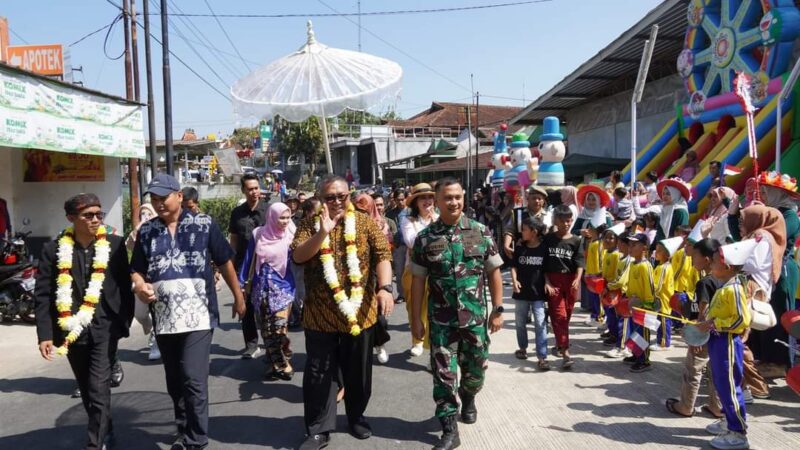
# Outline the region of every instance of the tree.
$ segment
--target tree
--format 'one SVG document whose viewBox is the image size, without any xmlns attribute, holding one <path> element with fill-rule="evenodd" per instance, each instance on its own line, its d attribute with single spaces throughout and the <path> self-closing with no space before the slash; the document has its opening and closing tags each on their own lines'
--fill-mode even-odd
<svg viewBox="0 0 800 450">
<path fill-rule="evenodd" d="M 253 148 L 253 140 L 259 137 L 259 133 L 260 125 L 268 122 L 262 120 L 259 124 L 253 127 L 242 127 L 234 129 L 230 139 L 232 143 L 242 148 Z"/>
<path fill-rule="evenodd" d="M 296 123 L 289 122 L 278 116 L 273 122 L 273 150 L 278 153 L 287 156 L 302 156 L 309 166 L 308 176 L 312 178 L 316 169 L 317 163 L 322 154 L 323 140 L 322 132 L 317 117 L 312 117 L 302 122 Z"/>
</svg>

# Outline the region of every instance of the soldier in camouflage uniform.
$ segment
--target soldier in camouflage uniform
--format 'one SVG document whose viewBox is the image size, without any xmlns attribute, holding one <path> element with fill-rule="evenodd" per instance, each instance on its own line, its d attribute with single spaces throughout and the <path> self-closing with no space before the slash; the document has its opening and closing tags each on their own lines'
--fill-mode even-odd
<svg viewBox="0 0 800 450">
<path fill-rule="evenodd" d="M 428 317 L 430 324 L 429 333 L 434 386 L 433 395 L 436 405 L 436 414 L 442 425 L 444 433 L 434 450 L 454 449 L 460 445 L 457 427 L 458 395 L 462 404 L 461 416 L 464 423 L 474 423 L 477 419 L 475 396 L 483 386 L 485 370 L 487 366 L 489 339 L 486 327 L 493 333 L 502 328 L 502 282 L 499 268 L 503 263 L 490 231 L 483 225 L 463 215 L 463 188 L 456 179 L 446 178 L 436 184 L 436 201 L 441 214 L 439 219 L 420 232 L 413 246 L 411 268 L 413 276 L 412 291 L 412 305 L 416 306 L 412 316 L 412 333 L 420 339 L 425 332 L 421 319 L 421 305 L 415 300 L 422 296 L 426 279 L 429 287 Z M 493 309 L 487 321 L 487 309 L 485 284 L 488 279 Z M 461 371 L 460 384 L 456 378 L 459 367 Z"/>
</svg>

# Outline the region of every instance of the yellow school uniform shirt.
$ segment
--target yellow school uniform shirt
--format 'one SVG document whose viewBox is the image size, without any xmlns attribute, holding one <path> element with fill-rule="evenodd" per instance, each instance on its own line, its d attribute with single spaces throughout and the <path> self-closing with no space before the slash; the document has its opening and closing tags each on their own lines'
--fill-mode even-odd
<svg viewBox="0 0 800 450">
<path fill-rule="evenodd" d="M 670 262 L 675 279 L 674 290 L 678 292 L 690 292 L 694 293 L 695 284 L 697 280 L 692 281 L 696 274 L 696 270 L 693 268 L 691 256 L 687 256 L 684 248 L 681 248 L 671 257 Z"/>
<path fill-rule="evenodd" d="M 750 311 L 748 306 L 744 288 L 737 277 L 733 277 L 714 294 L 706 313 L 706 320 L 714 320 L 714 325 L 717 332 L 726 332 L 734 334 L 741 334 L 749 327 L 751 319 Z"/>
<path fill-rule="evenodd" d="M 590 243 L 587 249 L 586 258 L 585 273 L 588 275 L 597 275 L 601 273 L 602 269 L 601 263 L 602 263 L 605 252 L 605 250 L 600 247 L 600 240 L 595 240 Z"/>
<path fill-rule="evenodd" d="M 630 267 L 631 257 L 618 252 L 619 253 L 618 260 L 616 267 L 616 274 L 613 280 L 608 282 L 607 288 L 610 290 L 619 290 L 624 293 L 625 285 L 627 281 L 627 274 Z"/>
<path fill-rule="evenodd" d="M 652 310 L 655 296 L 653 268 L 648 260 L 644 259 L 639 261 L 632 261 L 626 275 L 623 275 L 623 291 L 628 298 L 636 297 L 642 300 L 644 309 Z"/>
<path fill-rule="evenodd" d="M 611 251 L 606 251 L 603 258 L 602 271 L 602 275 L 607 284 L 615 280 L 617 276 L 617 266 L 619 262 L 620 252 L 616 250 Z"/>
<path fill-rule="evenodd" d="M 660 265 L 654 269 L 654 282 L 656 290 L 656 297 L 659 299 L 661 308 L 659 312 L 666 314 L 671 314 L 671 310 L 670 301 L 675 291 L 675 286 L 674 275 L 672 265 L 668 262 Z"/>
</svg>

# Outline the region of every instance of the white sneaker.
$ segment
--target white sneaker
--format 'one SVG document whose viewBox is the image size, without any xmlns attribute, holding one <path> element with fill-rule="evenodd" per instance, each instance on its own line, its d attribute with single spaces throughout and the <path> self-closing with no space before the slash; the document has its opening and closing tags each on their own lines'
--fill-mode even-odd
<svg viewBox="0 0 800 450">
<path fill-rule="evenodd" d="M 388 362 L 389 358 L 388 352 L 386 350 L 384 346 L 378 346 L 377 348 L 376 346 L 377 354 L 377 359 L 379 363 L 384 364 Z"/>
<path fill-rule="evenodd" d="M 669 350 L 669 347 L 663 347 L 659 345 L 652 345 L 654 346 L 650 346 L 650 350 L 656 352 L 665 351 Z"/>
<path fill-rule="evenodd" d="M 713 435 L 719 435 L 728 431 L 727 426 L 726 418 L 722 418 L 717 420 L 705 427 L 705 431 Z"/>
<path fill-rule="evenodd" d="M 750 389 L 747 389 L 743 390 L 743 395 L 745 404 L 753 404 L 754 402 L 754 398 Z"/>
<path fill-rule="evenodd" d="M 148 360 L 153 361 L 161 359 L 161 354 L 157 342 L 153 333 L 151 333 L 149 340 L 149 349 Z"/>
<path fill-rule="evenodd" d="M 584 320 L 584 325 L 589 326 L 596 326 L 596 320 L 591 318 L 590 318 L 585 321 Z"/>
<path fill-rule="evenodd" d="M 621 349 L 617 348 L 612 348 L 612 349 L 606 352 L 604 352 L 604 356 L 607 358 L 615 359 L 622 358 L 623 356 L 623 352 Z"/>
<path fill-rule="evenodd" d="M 632 352 L 626 347 L 626 348 L 622 350 L 622 357 L 625 358 L 633 356 Z"/>
<path fill-rule="evenodd" d="M 242 359 L 254 359 L 260 352 L 261 351 L 259 346 L 257 346 L 250 348 L 246 348 L 242 355 Z"/>
<path fill-rule="evenodd" d="M 725 432 L 717 436 L 710 441 L 712 447 L 717 449 L 726 450 L 749 449 L 749 443 L 747 438 L 744 434 L 728 430 L 725 431 Z"/>
<path fill-rule="evenodd" d="M 607 324 L 601 321 L 598 321 L 597 323 L 596 330 L 599 332 L 604 332 L 606 329 L 607 331 Z"/>
<path fill-rule="evenodd" d="M 423 354 L 424 350 L 422 342 L 417 344 L 415 344 L 411 347 L 410 352 L 412 356 L 420 356 Z"/>
</svg>

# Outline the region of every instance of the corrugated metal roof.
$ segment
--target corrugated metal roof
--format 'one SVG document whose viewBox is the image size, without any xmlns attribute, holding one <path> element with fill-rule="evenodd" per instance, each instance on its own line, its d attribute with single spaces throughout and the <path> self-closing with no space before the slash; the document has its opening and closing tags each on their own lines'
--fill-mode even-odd
<svg viewBox="0 0 800 450">
<path fill-rule="evenodd" d="M 651 11 L 641 20 L 596 55 L 584 63 L 550 90 L 530 104 L 510 120 L 508 124 L 540 124 L 545 116 L 555 115 L 597 99 L 605 97 L 631 88 L 637 75 L 644 43 L 648 39 L 651 25 L 657 24 L 659 28 L 649 73 L 649 79 L 659 79 L 677 72 L 676 60 L 681 49 L 687 26 L 687 8 L 690 0 L 666 0 Z"/>
</svg>

